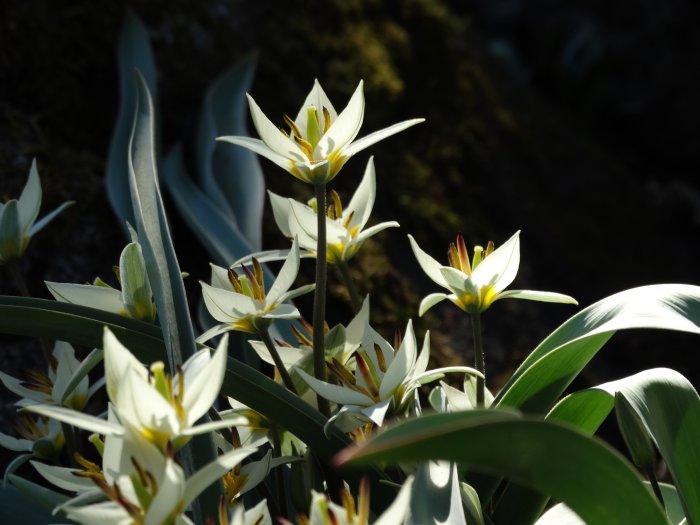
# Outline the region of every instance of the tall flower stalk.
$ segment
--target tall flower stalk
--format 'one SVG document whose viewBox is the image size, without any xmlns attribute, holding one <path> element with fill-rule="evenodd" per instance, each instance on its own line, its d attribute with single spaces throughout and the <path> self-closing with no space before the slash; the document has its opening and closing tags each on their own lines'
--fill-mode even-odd
<svg viewBox="0 0 700 525">
<path fill-rule="evenodd" d="M 317 242 L 316 273 L 315 272 L 316 287 L 314 292 L 313 323 L 313 352 L 314 376 L 321 381 L 326 381 L 326 371 L 324 329 L 327 280 L 326 239 L 326 182 L 321 182 L 314 185 L 317 208 L 317 229 L 318 233 Z M 317 395 L 317 403 L 319 411 L 326 417 L 330 417 L 330 404 L 323 396 Z"/>
</svg>

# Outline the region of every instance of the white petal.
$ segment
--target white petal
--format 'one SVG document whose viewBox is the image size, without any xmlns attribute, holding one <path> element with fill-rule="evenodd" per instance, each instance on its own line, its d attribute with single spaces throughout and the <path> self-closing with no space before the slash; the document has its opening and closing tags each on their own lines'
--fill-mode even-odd
<svg viewBox="0 0 700 525">
<path fill-rule="evenodd" d="M 116 337 L 109 329 L 105 327 L 103 333 L 103 346 L 104 352 L 103 356 L 105 373 L 106 387 L 109 399 L 114 403 L 118 397 L 118 392 L 128 369 L 133 373 L 137 374 L 145 380 L 148 376 L 148 371 Z"/>
<path fill-rule="evenodd" d="M 0 447 L 17 452 L 32 452 L 33 448 L 33 441 L 21 438 L 16 438 L 0 432 Z"/>
<path fill-rule="evenodd" d="M 361 413 L 368 418 L 378 426 L 382 426 L 384 420 L 392 399 L 388 398 L 380 402 L 365 408 L 361 408 Z"/>
<path fill-rule="evenodd" d="M 213 287 L 201 281 L 204 302 L 209 312 L 216 320 L 226 323 L 232 323 L 240 319 L 249 315 L 253 315 L 260 309 L 260 305 L 253 299 L 245 295 Z"/>
<path fill-rule="evenodd" d="M 119 390 L 118 397 L 114 405 L 121 421 L 137 431 L 147 430 L 160 432 L 167 435 L 170 440 L 180 435 L 180 423 L 173 408 L 153 386 L 136 374 L 127 372 L 122 385 Z"/>
<path fill-rule="evenodd" d="M 100 523 L 100 525 L 130 525 L 133 521 L 124 508 L 113 502 L 109 501 L 80 507 L 64 507 L 67 518 L 83 524 Z"/>
<path fill-rule="evenodd" d="M 42 230 L 46 226 L 66 208 L 71 206 L 76 202 L 72 201 L 67 201 L 56 208 L 43 217 L 38 221 L 33 224 L 29 229 L 28 236 L 31 237 Z"/>
<path fill-rule="evenodd" d="M 379 393 L 380 399 L 385 399 L 393 394 L 396 389 L 409 375 L 415 364 L 417 353 L 417 346 L 415 336 L 412 325 L 412 320 L 409 320 L 407 326 L 401 345 L 388 368 L 381 382 Z"/>
<path fill-rule="evenodd" d="M 373 157 L 370 157 L 362 179 L 351 200 L 343 214 L 344 218 L 353 213 L 352 218 L 349 224 L 348 230 L 357 225 L 362 229 L 368 220 L 374 205 L 376 194 L 376 177 Z"/>
<path fill-rule="evenodd" d="M 0 379 L 6 388 L 21 397 L 33 401 L 41 403 L 48 403 L 52 401 L 51 396 L 39 391 L 28 388 L 22 385 L 26 382 L 24 381 L 13 377 L 0 371 Z"/>
<path fill-rule="evenodd" d="M 299 310 L 291 304 L 280 304 L 273 309 L 266 313 L 262 315 L 263 318 L 276 319 L 297 319 L 301 317 Z"/>
<path fill-rule="evenodd" d="M 301 348 L 275 345 L 275 347 L 286 369 L 289 369 L 301 359 L 309 355 L 309 348 Z M 271 365 L 275 365 L 274 361 L 268 349 L 262 341 L 248 340 L 250 344 L 262 360 Z"/>
<path fill-rule="evenodd" d="M 279 302 L 283 302 L 288 300 L 292 300 L 297 297 L 314 291 L 315 287 L 315 283 L 302 286 L 295 289 L 287 292 L 281 296 L 278 300 Z"/>
<path fill-rule="evenodd" d="M 196 343 L 204 343 L 209 340 L 221 334 L 232 330 L 232 326 L 228 323 L 224 323 L 215 326 L 209 329 L 196 338 Z"/>
<path fill-rule="evenodd" d="M 93 416 L 70 409 L 62 407 L 47 405 L 30 405 L 22 410 L 34 413 L 66 423 L 96 433 L 106 435 L 123 435 L 124 429 L 118 425 Z"/>
<path fill-rule="evenodd" d="M 191 426 L 208 411 L 218 396 L 224 377 L 226 366 L 228 342 L 228 335 L 224 335 L 209 362 L 193 379 L 188 378 L 185 382 L 182 405 L 187 415 L 187 423 Z M 208 349 L 203 351 L 208 353 Z"/>
<path fill-rule="evenodd" d="M 65 283 L 57 283 L 45 281 L 47 287 L 56 300 L 63 302 L 87 306 L 101 310 L 124 315 L 127 310 L 122 302 L 122 297 L 121 292 L 115 289 L 99 286 Z"/>
<path fill-rule="evenodd" d="M 448 286 L 440 270 L 445 267 L 421 249 L 413 237 L 409 233 L 408 237 L 417 260 L 419 264 L 428 277 L 437 284 L 448 289 Z"/>
<path fill-rule="evenodd" d="M 257 132 L 264 143 L 275 153 L 283 157 L 297 161 L 304 161 L 306 158 L 299 146 L 268 119 L 251 96 L 247 94 L 252 119 Z"/>
<path fill-rule="evenodd" d="M 395 221 L 388 221 L 373 226 L 363 231 L 356 237 L 351 241 L 353 244 L 360 243 L 364 242 L 367 238 L 371 237 L 384 230 L 388 228 L 395 227 L 400 227 L 399 223 Z"/>
<path fill-rule="evenodd" d="M 329 99 L 316 78 L 314 84 L 301 107 L 295 119 L 295 123 L 303 135 L 306 133 L 307 128 L 308 106 L 314 106 L 317 110 L 319 115 L 319 119 L 322 120 L 322 109 L 325 107 L 329 112 L 332 123 L 337 117 L 337 113 Z"/>
<path fill-rule="evenodd" d="M 291 208 L 295 220 L 289 224 L 292 229 L 292 233 L 296 233 L 295 222 L 314 242 L 313 250 L 316 251 L 316 244 L 318 236 L 318 229 L 317 225 L 318 217 L 316 212 L 311 208 L 296 201 L 290 200 Z M 347 242 L 350 238 L 348 230 L 336 221 L 326 217 L 326 240 L 327 244 L 343 243 Z"/>
<path fill-rule="evenodd" d="M 485 257 L 482 261 L 473 271 L 472 276 L 472 280 L 476 286 L 480 288 L 487 285 L 493 286 L 495 292 L 498 293 L 502 291 L 512 283 L 516 276 L 519 268 L 520 258 L 519 235 L 520 231 L 518 231 L 501 246 L 492 252 L 489 256 Z"/>
<path fill-rule="evenodd" d="M 370 134 L 357 140 L 344 149 L 344 155 L 351 156 L 368 147 L 390 136 L 400 132 L 412 126 L 425 121 L 423 118 L 418 118 L 401 122 Z"/>
<path fill-rule="evenodd" d="M 448 288 L 456 294 L 466 293 L 474 296 L 478 296 L 479 290 L 471 278 L 461 271 L 451 267 L 443 267 L 440 271 L 447 284 Z"/>
<path fill-rule="evenodd" d="M 214 264 L 210 262 L 211 273 L 210 282 L 211 286 L 233 292 L 234 291 L 233 287 L 228 278 L 228 269 Z"/>
<path fill-rule="evenodd" d="M 421 302 L 419 306 L 419 316 L 423 316 L 431 307 L 440 302 L 451 297 L 447 294 L 441 293 L 432 293 L 425 297 Z"/>
<path fill-rule="evenodd" d="M 567 295 L 553 292 L 548 292 L 528 290 L 509 290 L 499 294 L 496 299 L 511 298 L 532 300 L 546 302 L 572 304 L 577 305 L 578 303 L 574 298 Z"/>
<path fill-rule="evenodd" d="M 424 338 L 423 345 L 420 353 L 417 359 L 413 373 L 414 374 L 420 374 L 424 372 L 427 368 L 429 362 L 430 346 L 430 332 L 426 331 Z"/>
<path fill-rule="evenodd" d="M 265 306 L 273 305 L 278 302 L 280 297 L 290 288 L 297 276 L 299 268 L 299 246 L 296 238 L 292 244 L 290 251 L 274 283 L 267 293 L 265 299 Z"/>
<path fill-rule="evenodd" d="M 290 167 L 290 159 L 277 153 L 271 149 L 261 140 L 248 137 L 238 136 L 223 136 L 217 138 L 217 141 L 226 142 L 246 148 L 266 158 L 285 170 L 289 171 Z"/>
<path fill-rule="evenodd" d="M 18 200 L 18 207 L 20 227 L 24 235 L 26 235 L 30 227 L 37 219 L 41 203 L 42 196 L 42 192 L 36 164 L 36 159 L 34 159 L 31 166 L 29 176 L 27 181 Z"/>
<path fill-rule="evenodd" d="M 249 424 L 249 419 L 243 416 L 239 416 L 237 417 L 228 417 L 224 419 L 205 422 L 185 429 L 181 431 L 180 435 L 185 436 L 191 436 L 198 435 L 236 426 L 244 426 Z"/>
<path fill-rule="evenodd" d="M 325 398 L 335 403 L 343 405 L 355 405 L 368 406 L 374 404 L 373 400 L 367 396 L 359 392 L 354 391 L 344 387 L 323 382 L 311 376 L 298 367 L 293 368 L 299 375 L 309 386 L 314 391 Z"/>
<path fill-rule="evenodd" d="M 182 468 L 171 459 L 168 459 L 155 497 L 149 507 L 144 520 L 144 525 L 160 525 L 167 522 L 166 520 L 175 509 L 179 507 L 184 497 L 186 483 L 185 474 Z"/>
<path fill-rule="evenodd" d="M 290 249 L 276 249 L 274 250 L 266 250 L 250 254 L 235 261 L 231 266 L 231 268 L 235 268 L 241 265 L 248 265 L 252 264 L 252 257 L 256 258 L 260 263 L 264 263 L 274 261 L 281 261 L 286 259 L 290 252 Z M 311 257 L 310 253 L 300 251 L 300 258 L 306 258 Z M 300 249 L 305 248 L 300 242 Z M 315 251 L 315 244 L 314 249 Z"/>
<path fill-rule="evenodd" d="M 29 461 L 41 476 L 52 484 L 64 490 L 72 492 L 82 492 L 97 488 L 92 480 L 88 478 L 77 476 L 74 474 L 80 470 L 69 468 L 49 465 L 36 461 Z"/>
<path fill-rule="evenodd" d="M 291 212 L 290 199 L 282 197 L 270 191 L 268 191 L 269 196 L 274 218 L 278 227 L 284 236 L 288 238 L 292 237 L 289 226 Z"/>
<path fill-rule="evenodd" d="M 389 507 L 374 523 L 374 525 L 391 525 L 403 523 L 410 509 L 411 492 L 414 478 L 412 476 L 407 478 L 393 503 Z"/>
<path fill-rule="evenodd" d="M 241 447 L 219 457 L 198 471 L 187 480 L 183 501 L 185 508 L 204 490 L 215 481 L 238 464 L 244 459 L 257 450 L 252 447 Z"/>
<path fill-rule="evenodd" d="M 314 152 L 315 158 L 325 158 L 333 151 L 340 150 L 352 142 L 359 132 L 363 121 L 365 105 L 363 90 L 363 81 L 360 81 L 347 106 L 337 117 L 326 132 L 321 138 Z"/>
</svg>

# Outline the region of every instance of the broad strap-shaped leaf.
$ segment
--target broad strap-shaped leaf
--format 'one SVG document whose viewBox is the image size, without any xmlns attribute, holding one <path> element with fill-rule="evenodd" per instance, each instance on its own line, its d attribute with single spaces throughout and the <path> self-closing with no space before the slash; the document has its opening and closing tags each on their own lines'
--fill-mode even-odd
<svg viewBox="0 0 700 525">
<path fill-rule="evenodd" d="M 549 495 L 566 504 L 588 523 L 604 523 L 608 525 L 637 523 L 667 525 L 667 520 L 661 508 L 635 471 L 623 457 L 604 443 L 570 428 L 552 422 L 520 417 L 512 413 L 495 410 L 475 410 L 467 412 L 430 415 L 407 421 L 387 430 L 359 447 L 347 449 L 336 459 L 341 466 L 347 463 L 359 465 L 383 461 L 393 463 L 410 461 L 443 460 L 454 461 L 471 469 L 505 477 Z"/>
<path fill-rule="evenodd" d="M 197 141 L 197 163 L 199 177 L 205 193 L 222 213 L 232 219 L 255 252 L 262 248 L 262 222 L 265 187 L 263 175 L 257 155 L 245 148 L 234 148 L 216 141 L 217 137 L 224 135 L 247 135 L 248 103 L 245 95 L 251 86 L 256 64 L 256 57 L 252 55 L 242 60 L 220 76 L 207 91 L 199 121 Z"/>
<path fill-rule="evenodd" d="M 700 437 L 700 400 L 692 384 L 679 373 L 668 369 L 652 369 L 625 378 L 571 394 L 560 401 L 547 415 L 547 419 L 573 425 L 588 434 L 594 433 L 613 409 L 615 405 L 615 396 L 623 396 L 642 420 L 649 434 L 654 440 L 678 487 L 679 495 L 691 523 L 699 523 L 700 496 L 696 488 L 700 485 L 700 456 L 695 449 Z M 495 516 L 499 518 L 497 522 L 510 524 L 529 523 L 544 509 L 548 499 L 528 489 L 511 485 L 501 497 Z"/>
<path fill-rule="evenodd" d="M 496 402 L 498 406 L 516 407 L 529 412 L 547 413 L 565 389 L 614 333 L 618 330 L 637 328 L 655 328 L 700 333 L 700 287 L 680 284 L 667 284 L 640 287 L 624 291 L 602 300 L 583 310 L 568 320 L 543 341 L 525 360 L 508 381 L 497 397 Z"/>
<path fill-rule="evenodd" d="M 156 96 L 156 73 L 153 55 L 146 29 L 141 21 L 133 12 L 128 11 L 120 36 L 117 52 L 120 88 L 120 105 L 110 146 L 106 169 L 106 178 L 107 194 L 112 207 L 122 226 L 128 222 L 134 225 L 134 218 L 129 187 L 128 151 L 136 99 L 136 87 L 133 81 L 134 70 L 139 69 L 155 98 Z"/>
<path fill-rule="evenodd" d="M 129 148 L 129 177 L 135 223 L 156 305 L 159 319 L 164 332 L 164 338 L 168 352 L 169 363 L 172 371 L 195 352 L 194 334 L 189 312 L 181 271 L 173 247 L 158 183 L 155 143 L 154 108 L 147 84 L 141 75 L 137 74 L 136 112 Z"/>
</svg>

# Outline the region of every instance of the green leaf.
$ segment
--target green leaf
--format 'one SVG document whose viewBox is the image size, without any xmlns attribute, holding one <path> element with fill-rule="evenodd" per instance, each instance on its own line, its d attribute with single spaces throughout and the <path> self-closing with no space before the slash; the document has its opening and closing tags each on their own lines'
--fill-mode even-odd
<svg viewBox="0 0 700 525">
<path fill-rule="evenodd" d="M 50 508 L 44 508 L 37 506 L 33 500 L 27 497 L 14 486 L 8 486 L 0 489 L 0 523 L 19 525 L 47 525 L 56 523 L 59 519 L 52 515 Z"/>
<path fill-rule="evenodd" d="M 234 219 L 226 215 L 198 186 L 193 183 L 185 171 L 181 148 L 176 147 L 168 153 L 164 161 L 162 174 L 166 189 L 170 192 L 178 210 L 190 228 L 205 247 L 214 263 L 226 267 L 235 261 L 253 252 L 253 248 L 243 234 L 239 231 Z"/>
<path fill-rule="evenodd" d="M 14 474 L 10 474 L 8 478 L 10 482 L 19 493 L 19 499 L 24 501 L 25 509 L 34 509 L 37 513 L 39 520 L 43 515 L 43 509 L 49 512 L 58 506 L 66 502 L 69 498 L 64 495 L 52 490 L 34 483 L 26 479 Z M 14 516 L 8 521 L 2 521 L 2 523 L 15 523 Z M 22 511 L 17 515 L 22 516 L 26 511 Z M 56 522 L 54 517 L 51 521 L 46 523 Z M 42 520 L 37 523 L 43 523 Z M 2 508 L 4 511 L 4 504 Z"/>
<path fill-rule="evenodd" d="M 337 460 L 342 465 L 347 462 L 358 465 L 386 461 L 392 463 L 434 460 L 441 459 L 456 462 L 474 470 L 506 477 L 565 503 L 588 523 L 667 525 L 667 521 L 661 508 L 632 467 L 622 456 L 604 443 L 568 427 L 547 421 L 524 418 L 497 410 L 475 410 L 469 412 L 431 415 L 407 421 L 385 431 L 361 446 L 346 450 Z"/>
<path fill-rule="evenodd" d="M 452 525 L 467 525 L 462 504 L 461 492 L 457 469 L 454 464 L 446 462 L 428 462 L 423 464 L 418 468 L 412 489 L 410 506 L 411 510 L 411 517 L 414 523 L 448 523 Z"/>
<path fill-rule="evenodd" d="M 154 139 L 154 109 L 148 88 L 143 77 L 137 74 L 137 95 L 136 110 L 129 151 L 129 171 L 133 210 L 135 215 L 135 223 L 142 249 L 148 277 L 152 287 L 159 319 L 162 325 L 171 370 L 195 353 L 194 334 L 181 273 L 175 254 L 171 239 L 161 195 L 159 190 Z"/>
<path fill-rule="evenodd" d="M 647 286 L 624 291 L 602 300 L 576 314 L 551 334 L 531 353 L 514 373 L 496 398 L 496 405 L 515 407 L 528 412 L 546 413 L 571 382 L 617 330 L 636 328 L 655 328 L 700 333 L 700 286 L 668 284 Z"/>
<path fill-rule="evenodd" d="M 120 88 L 120 103 L 106 166 L 106 185 L 108 198 L 121 225 L 125 227 L 126 222 L 134 223 L 129 184 L 128 152 L 136 101 L 137 91 L 133 80 L 134 70 L 138 69 L 144 77 L 155 98 L 156 95 L 156 73 L 153 55 L 146 29 L 142 22 L 133 12 L 128 11 L 120 36 L 117 52 Z"/>
<path fill-rule="evenodd" d="M 221 75 L 207 91 L 199 121 L 197 148 L 197 163 L 199 177 L 205 193 L 222 213 L 234 221 L 236 227 L 244 236 L 254 252 L 262 249 L 262 220 L 265 188 L 263 175 L 257 155 L 247 149 L 218 143 L 215 138 L 224 135 L 238 135 L 247 136 L 248 103 L 245 95 L 251 86 L 256 64 L 256 56 L 249 56 Z"/>
<path fill-rule="evenodd" d="M 646 430 L 653 438 L 677 485 L 690 523 L 699 523 L 700 496 L 696 488 L 700 485 L 700 457 L 693 443 L 700 441 L 700 401 L 693 385 L 679 373 L 668 369 L 652 369 L 589 389 L 574 393 L 561 400 L 548 415 L 547 419 L 577 426 L 587 433 L 594 433 L 615 406 L 615 395 L 623 396 L 643 422 Z M 547 499 L 525 488 L 510 486 L 501 498 L 496 515 L 504 523 L 529 523 L 546 505 Z"/>
<path fill-rule="evenodd" d="M 98 348 L 102 347 L 103 328 L 107 326 L 125 346 L 149 362 L 164 359 L 164 350 L 162 334 L 160 328 L 154 325 L 101 310 L 84 306 L 43 299 L 9 296 L 0 296 L 0 333 L 30 336 L 41 336 L 74 344 Z"/>
</svg>

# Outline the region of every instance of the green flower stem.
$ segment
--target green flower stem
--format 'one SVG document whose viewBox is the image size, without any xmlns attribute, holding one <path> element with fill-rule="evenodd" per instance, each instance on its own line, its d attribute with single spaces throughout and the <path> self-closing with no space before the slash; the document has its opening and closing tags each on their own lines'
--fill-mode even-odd
<svg viewBox="0 0 700 525">
<path fill-rule="evenodd" d="M 25 297 L 31 297 L 31 295 L 24 279 L 18 268 L 16 259 L 12 259 L 6 262 L 6 267 L 10 275 L 21 295 Z M 52 350 L 48 340 L 44 337 L 38 337 L 45 362 L 50 366 L 51 364 L 51 358 Z"/>
<path fill-rule="evenodd" d="M 317 230 L 316 285 L 314 295 L 313 318 L 313 350 L 314 376 L 321 381 L 326 381 L 326 372 L 324 330 L 327 277 L 326 213 L 326 186 L 325 181 L 314 185 L 317 208 Z M 319 411 L 326 417 L 330 417 L 330 404 L 323 396 L 317 395 L 317 403 Z"/>
<path fill-rule="evenodd" d="M 267 327 L 258 331 L 258 334 L 261 338 L 269 352 L 287 389 L 296 395 L 299 395 L 290 376 L 284 365 L 270 336 Z"/>
<path fill-rule="evenodd" d="M 284 471 L 285 470 L 280 467 L 274 469 L 273 474 L 277 490 L 277 495 L 279 512 L 282 517 L 288 517 L 287 512 L 286 497 L 287 491 L 285 490 Z M 282 455 L 280 435 L 280 430 L 278 426 L 273 423 L 270 428 L 270 433 L 272 444 L 274 457 L 281 457 Z"/>
<path fill-rule="evenodd" d="M 485 404 L 485 369 L 484 356 L 481 333 L 480 312 L 472 312 L 471 316 L 475 357 L 475 368 L 483 374 L 484 378 L 477 377 L 476 382 L 476 398 L 477 408 L 483 408 Z"/>
<path fill-rule="evenodd" d="M 358 313 L 361 307 L 361 303 L 359 295 L 353 279 L 350 273 L 349 268 L 346 262 L 340 260 L 336 265 L 346 288 L 349 294 L 350 299 L 353 311 L 356 315 Z"/>
</svg>

